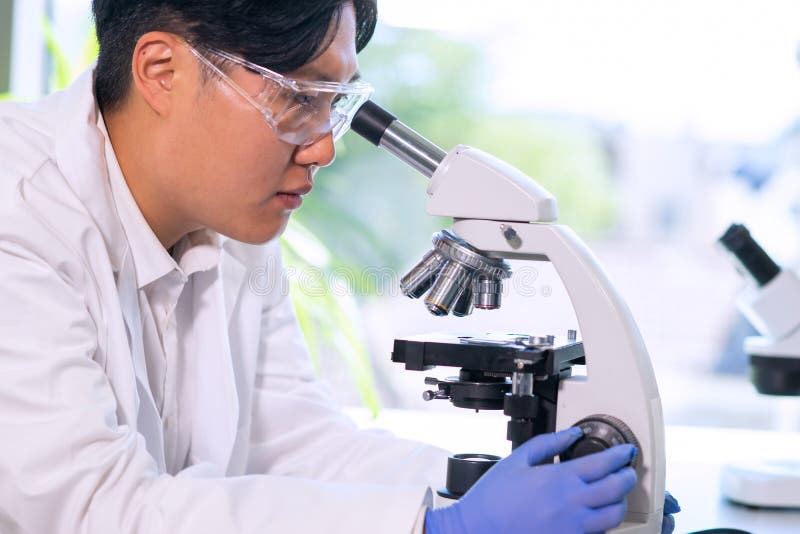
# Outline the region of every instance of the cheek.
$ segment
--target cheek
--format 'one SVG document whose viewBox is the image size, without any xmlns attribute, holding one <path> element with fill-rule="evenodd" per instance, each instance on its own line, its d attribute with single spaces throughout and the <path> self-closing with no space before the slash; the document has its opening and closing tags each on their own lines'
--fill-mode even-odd
<svg viewBox="0 0 800 534">
<path fill-rule="evenodd" d="M 282 188 L 289 158 L 283 146 L 271 144 L 262 138 L 259 142 L 256 137 L 251 137 L 240 140 L 229 145 L 229 165 L 222 171 L 226 176 L 229 191 L 241 198 L 235 199 L 238 205 L 259 203 Z"/>
<path fill-rule="evenodd" d="M 195 131 L 202 137 L 193 151 L 198 161 L 202 162 L 197 171 L 206 187 L 205 193 L 218 195 L 220 201 L 230 201 L 229 195 L 239 195 L 237 206 L 249 200 L 257 201 L 266 194 L 274 192 L 280 185 L 281 178 L 291 161 L 292 148 L 276 139 L 270 127 L 255 109 L 246 102 L 230 102 L 230 95 L 219 95 L 205 102 L 203 111 L 198 117 Z"/>
</svg>

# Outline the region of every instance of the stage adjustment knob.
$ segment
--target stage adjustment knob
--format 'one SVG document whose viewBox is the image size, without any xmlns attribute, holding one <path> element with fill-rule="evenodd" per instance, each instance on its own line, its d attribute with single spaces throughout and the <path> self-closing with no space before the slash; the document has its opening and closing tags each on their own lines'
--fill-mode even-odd
<svg viewBox="0 0 800 534">
<path fill-rule="evenodd" d="M 642 452 L 637 439 L 629 427 L 619 419 L 609 415 L 598 414 L 587 417 L 572 425 L 582 429 L 585 435 L 560 456 L 561 462 L 603 451 L 614 446 L 627 443 L 636 446 L 639 452 L 631 465 L 635 467 Z"/>
</svg>

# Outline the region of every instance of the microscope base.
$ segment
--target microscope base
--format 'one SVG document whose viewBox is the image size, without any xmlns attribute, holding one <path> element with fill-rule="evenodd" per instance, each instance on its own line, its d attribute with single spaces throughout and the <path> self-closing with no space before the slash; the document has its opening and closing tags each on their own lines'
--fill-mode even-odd
<svg viewBox="0 0 800 534">
<path fill-rule="evenodd" d="M 752 462 L 724 465 L 721 476 L 721 493 L 730 501 L 748 506 L 770 508 L 791 508 L 800 509 L 800 462 L 791 460 L 774 460 L 772 461 L 756 461 Z"/>
<path fill-rule="evenodd" d="M 606 531 L 609 534 L 657 534 L 661 532 L 661 526 L 663 519 L 663 513 L 659 511 L 659 513 L 654 515 L 652 521 L 645 523 L 633 523 L 625 521 L 617 528 Z"/>
</svg>

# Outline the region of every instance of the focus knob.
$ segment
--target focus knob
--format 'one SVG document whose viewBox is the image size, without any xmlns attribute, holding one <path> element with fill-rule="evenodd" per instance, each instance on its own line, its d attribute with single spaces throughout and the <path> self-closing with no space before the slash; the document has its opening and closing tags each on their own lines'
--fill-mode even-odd
<svg viewBox="0 0 800 534">
<path fill-rule="evenodd" d="M 635 436 L 629 427 L 619 419 L 609 415 L 598 414 L 590 416 L 579 421 L 573 426 L 581 428 L 585 435 L 576 442 L 560 456 L 561 461 L 566 461 L 606 450 L 614 446 L 627 443 L 635 446 L 639 452 L 630 465 L 635 467 L 641 454 L 641 448 Z"/>
</svg>

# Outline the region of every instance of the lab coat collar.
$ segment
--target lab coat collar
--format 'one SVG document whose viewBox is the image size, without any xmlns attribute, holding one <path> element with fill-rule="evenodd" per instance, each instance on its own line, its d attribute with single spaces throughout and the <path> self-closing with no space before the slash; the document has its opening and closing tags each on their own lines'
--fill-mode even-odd
<svg viewBox="0 0 800 534">
<path fill-rule="evenodd" d="M 263 244 L 249 244 L 234 240 L 226 237 L 223 241 L 222 246 L 228 254 L 238 261 L 241 267 L 247 270 L 252 270 L 260 268 L 264 266 L 269 255 L 269 248 Z"/>
<path fill-rule="evenodd" d="M 160 473 L 166 472 L 166 463 L 160 415 L 151 392 L 148 386 L 148 382 L 143 342 L 143 330 L 137 290 L 135 280 L 134 263 L 129 252 L 123 258 L 117 282 L 117 287 L 121 309 L 126 326 L 136 381 L 137 402 L 136 411 L 137 430 L 143 435 L 149 437 L 145 441 L 147 450 L 156 462 Z"/>
<path fill-rule="evenodd" d="M 103 119 L 102 113 L 98 112 L 97 126 L 104 139 L 104 151 L 112 194 L 118 216 L 128 241 L 133 260 L 138 288 L 143 288 L 175 270 L 179 272 L 184 281 L 193 273 L 213 269 L 219 264 L 221 246 L 218 234 L 208 229 L 203 229 L 192 232 L 181 238 L 175 246 L 173 256 L 168 252 L 153 231 L 131 193 L 118 161 Z"/>
<path fill-rule="evenodd" d="M 115 210 L 107 174 L 106 163 L 103 158 L 104 138 L 97 126 L 97 108 L 93 90 L 94 70 L 93 66 L 88 69 L 66 90 L 56 94 L 51 101 L 54 107 L 52 111 L 59 119 L 57 123 L 61 125 L 55 136 L 55 148 L 56 164 L 86 208 L 102 234 L 115 273 L 121 269 L 127 246 L 127 241 L 121 224 Z"/>
<path fill-rule="evenodd" d="M 102 113 L 98 111 L 97 126 L 104 139 L 104 152 L 107 168 L 108 177 L 115 208 L 129 244 L 135 270 L 137 284 L 139 289 L 166 275 L 177 267 L 176 263 L 158 239 L 147 222 L 132 195 L 119 165 L 105 125 Z"/>
<path fill-rule="evenodd" d="M 187 234 L 175 246 L 172 254 L 181 271 L 187 276 L 197 272 L 211 270 L 219 266 L 222 247 L 220 234 L 208 229 L 202 229 Z"/>
</svg>

